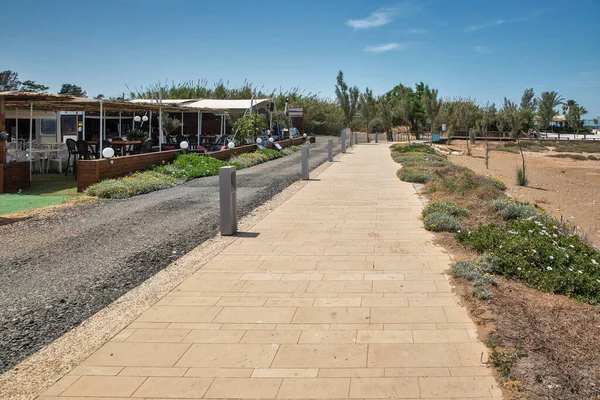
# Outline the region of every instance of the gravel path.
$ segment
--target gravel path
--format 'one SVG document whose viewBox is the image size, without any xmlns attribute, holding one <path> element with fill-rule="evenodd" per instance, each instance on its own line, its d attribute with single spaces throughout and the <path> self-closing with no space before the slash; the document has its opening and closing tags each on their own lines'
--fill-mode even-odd
<svg viewBox="0 0 600 400">
<path fill-rule="evenodd" d="M 0 373 L 54 340 L 218 232 L 218 177 L 208 177 L 191 181 L 181 186 L 123 200 L 106 200 L 60 209 L 53 213 L 0 227 L 2 242 L 0 249 L 0 363 Z M 256 207 L 300 178 L 300 152 L 289 156 L 237 172 L 239 216 L 247 215 Z M 311 170 L 327 160 L 327 137 L 319 137 L 310 153 Z M 334 153 L 339 153 L 339 140 L 334 140 Z"/>
</svg>

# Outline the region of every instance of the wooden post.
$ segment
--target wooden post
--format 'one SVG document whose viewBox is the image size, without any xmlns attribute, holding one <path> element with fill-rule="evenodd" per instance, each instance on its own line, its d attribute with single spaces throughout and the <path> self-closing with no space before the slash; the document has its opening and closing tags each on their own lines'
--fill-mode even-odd
<svg viewBox="0 0 600 400">
<path fill-rule="evenodd" d="M 5 100 L 4 96 L 0 96 L 0 132 L 6 130 L 5 115 Z M 2 164 L 6 163 L 6 141 L 4 140 L 0 140 L 0 164 Z M 0 186 L 0 192 L 2 192 L 1 188 Z"/>
</svg>

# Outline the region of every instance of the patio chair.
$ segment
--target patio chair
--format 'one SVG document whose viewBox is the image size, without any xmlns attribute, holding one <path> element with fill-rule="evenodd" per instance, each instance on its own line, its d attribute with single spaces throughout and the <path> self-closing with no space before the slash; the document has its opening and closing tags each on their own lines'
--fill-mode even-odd
<svg viewBox="0 0 600 400">
<path fill-rule="evenodd" d="M 90 160 L 92 155 L 93 155 L 88 142 L 84 140 L 78 140 L 76 141 L 78 153 L 78 159 Z"/>
<path fill-rule="evenodd" d="M 176 143 L 178 147 L 180 146 L 181 142 L 186 141 L 186 140 L 185 136 L 184 136 L 180 134 L 176 136 Z"/>
<path fill-rule="evenodd" d="M 228 137 L 225 135 L 221 135 L 210 148 L 209 150 L 212 151 L 218 151 L 222 150 L 223 147 L 226 147 L 229 141 Z"/>
<path fill-rule="evenodd" d="M 67 161 L 67 167 L 65 172 L 65 176 L 68 175 L 69 168 L 72 168 L 73 174 L 76 175 L 77 162 L 79 155 L 78 145 L 76 141 L 72 139 L 68 138 L 66 142 L 68 154 Z"/>
<path fill-rule="evenodd" d="M 57 163 L 57 169 L 59 173 L 62 173 L 63 160 L 64 160 L 66 154 L 68 154 L 66 149 L 67 148 L 64 147 L 57 149 L 55 153 L 50 153 L 48 156 L 46 164 L 46 174 L 47 172 L 48 174 L 50 165 L 53 161 Z"/>
</svg>

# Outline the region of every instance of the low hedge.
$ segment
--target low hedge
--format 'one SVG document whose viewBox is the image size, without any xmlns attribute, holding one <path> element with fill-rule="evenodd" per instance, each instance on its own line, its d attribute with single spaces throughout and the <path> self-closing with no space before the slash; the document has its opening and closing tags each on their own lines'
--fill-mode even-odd
<svg viewBox="0 0 600 400">
<path fill-rule="evenodd" d="M 189 153 L 179 155 L 171 164 L 155 167 L 150 170 L 139 172 L 120 178 L 104 180 L 89 187 L 86 191 L 87 195 L 103 198 L 125 198 L 171 187 L 193 179 L 209 176 L 219 175 L 219 169 L 224 166 L 233 165 L 238 169 L 242 169 L 291 154 L 300 150 L 301 146 L 290 146 L 281 151 L 270 149 L 261 149 L 251 153 L 244 153 L 224 161 L 218 160 L 208 156 Z"/>
<path fill-rule="evenodd" d="M 86 192 L 89 196 L 96 196 L 100 198 L 111 198 L 116 199 L 125 198 L 171 187 L 183 183 L 184 181 L 173 176 L 166 175 L 159 172 L 150 170 L 150 171 L 137 172 L 133 174 L 124 177 L 113 179 L 106 179 L 89 187 Z"/>
</svg>

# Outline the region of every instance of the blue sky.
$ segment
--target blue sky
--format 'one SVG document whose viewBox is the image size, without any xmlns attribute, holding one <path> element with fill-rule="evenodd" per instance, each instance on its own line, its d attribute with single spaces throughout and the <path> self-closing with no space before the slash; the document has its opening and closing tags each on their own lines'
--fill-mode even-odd
<svg viewBox="0 0 600 400">
<path fill-rule="evenodd" d="M 353 0 L 304 0 L 300 2 L 277 0 L 256 0 L 252 1 L 162 0 L 44 1 L 21 0 L 4 2 L 2 13 L 13 17 L 3 19 L 0 70 L 10 69 L 18 72 L 21 79 L 32 79 L 50 86 L 52 91 L 58 91 L 62 83 L 73 83 L 82 86 L 91 95 L 115 96 L 128 91 L 126 86 L 141 86 L 167 80 L 179 81 L 205 79 L 212 83 L 222 78 L 236 86 L 246 79 L 265 88 L 288 88 L 298 86 L 311 92 L 333 97 L 336 72 L 343 69 L 348 84 L 372 88 L 376 94 L 382 94 L 400 82 L 408 86 L 421 81 L 439 89 L 442 96 L 471 96 L 482 102 L 500 103 L 504 96 L 518 100 L 526 87 L 534 87 L 537 96 L 541 91 L 555 90 L 568 99 L 573 98 L 586 107 L 592 116 L 600 113 L 600 0 L 576 0 L 569 2 L 550 0 L 455 0 L 388 2 Z"/>
</svg>

